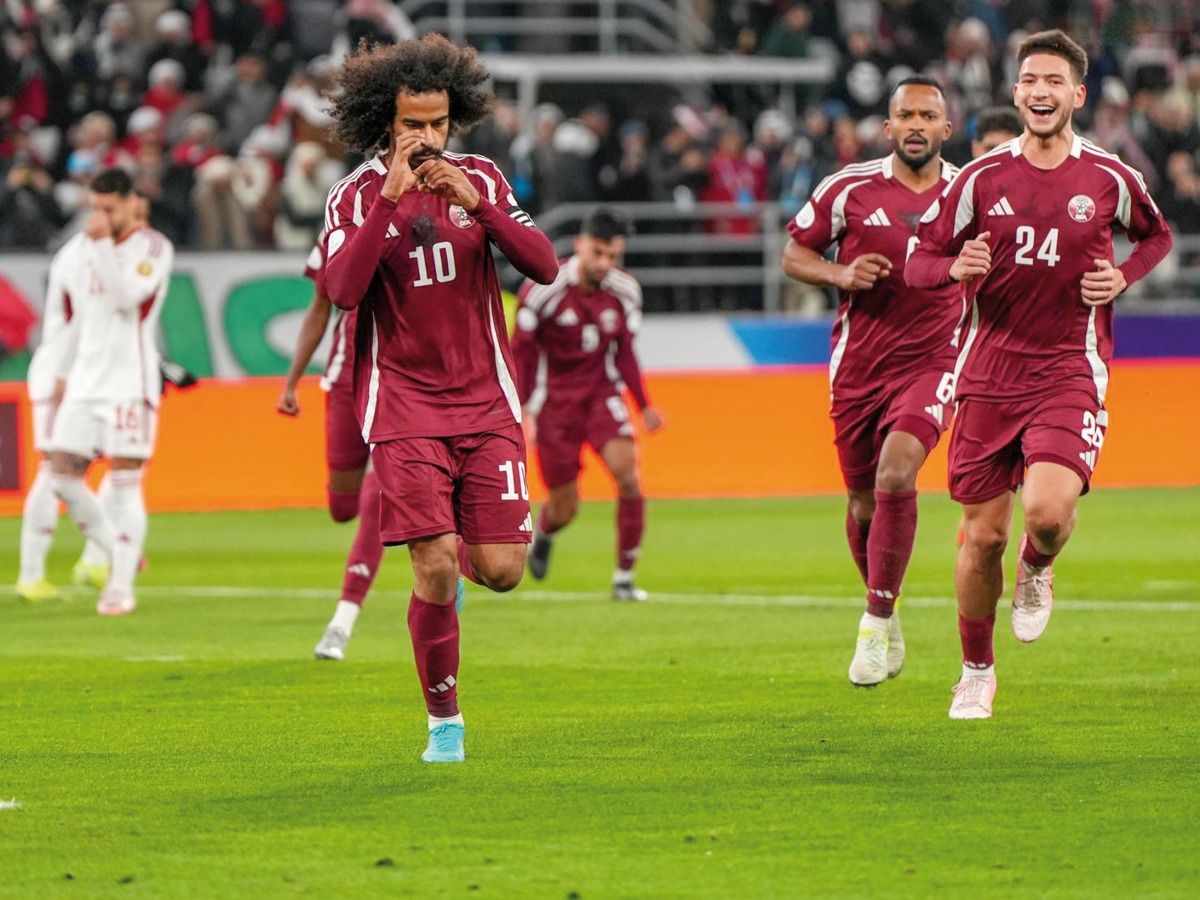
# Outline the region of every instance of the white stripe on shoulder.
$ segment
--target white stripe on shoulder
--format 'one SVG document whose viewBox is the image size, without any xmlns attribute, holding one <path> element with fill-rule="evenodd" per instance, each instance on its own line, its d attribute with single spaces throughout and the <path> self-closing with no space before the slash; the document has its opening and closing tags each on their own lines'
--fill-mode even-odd
<svg viewBox="0 0 1200 900">
<path fill-rule="evenodd" d="M 565 267 L 561 267 L 558 275 L 554 281 L 548 285 L 535 284 L 525 296 L 525 306 L 541 315 L 557 305 L 568 291 L 570 286 Z"/>
<path fill-rule="evenodd" d="M 1127 174 L 1135 180 L 1144 193 L 1149 193 L 1143 176 L 1140 171 L 1124 162 L 1117 154 L 1104 150 L 1087 139 L 1082 139 L 1081 143 L 1084 150 L 1092 154 L 1114 163 Z"/>
<path fill-rule="evenodd" d="M 327 201 L 325 223 L 327 231 L 338 227 L 343 224 L 337 211 L 339 205 L 347 189 L 359 179 L 368 169 L 373 169 L 372 160 L 368 160 L 362 164 L 348 175 L 336 183 L 330 190 Z"/>
<path fill-rule="evenodd" d="M 834 186 L 851 178 L 861 178 L 865 176 L 870 176 L 883 172 L 884 159 L 878 159 L 862 163 L 849 165 L 822 180 L 812 195 L 811 200 L 819 202 Z"/>
</svg>

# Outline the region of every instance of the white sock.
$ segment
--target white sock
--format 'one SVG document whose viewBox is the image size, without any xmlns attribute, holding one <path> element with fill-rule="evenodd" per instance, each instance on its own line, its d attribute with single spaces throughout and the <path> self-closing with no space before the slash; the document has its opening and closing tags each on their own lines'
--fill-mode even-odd
<svg viewBox="0 0 1200 900">
<path fill-rule="evenodd" d="M 112 487 L 110 473 L 105 473 L 96 493 L 97 499 L 106 516 L 112 521 L 114 514 L 112 503 Z M 89 539 L 86 543 L 81 558 L 85 564 L 94 566 L 101 565 L 107 565 L 111 562 L 108 557 L 95 541 Z"/>
<path fill-rule="evenodd" d="M 110 503 L 112 523 L 116 537 L 112 558 L 112 569 L 108 587 L 118 591 L 132 593 L 133 583 L 142 554 L 147 528 L 147 516 L 141 489 L 142 470 L 140 469 L 115 470 L 111 474 L 111 498 Z"/>
<path fill-rule="evenodd" d="M 613 580 L 613 584 L 627 584 L 632 583 L 633 577 L 633 569 L 618 569 L 614 571 Z"/>
<path fill-rule="evenodd" d="M 990 677 L 994 676 L 994 665 L 982 668 L 967 666 L 969 665 L 963 664 L 962 678 L 979 677 Z"/>
<path fill-rule="evenodd" d="M 345 600 L 339 600 L 333 617 L 330 622 L 330 626 L 336 626 L 342 628 L 348 636 L 352 633 L 353 628 L 361 608 L 358 604 Z"/>
<path fill-rule="evenodd" d="M 55 494 L 65 503 L 70 514 L 85 537 L 94 541 L 107 556 L 111 556 L 114 543 L 113 527 L 101 508 L 96 498 L 87 488 L 81 476 L 52 473 L 51 479 Z"/>
<path fill-rule="evenodd" d="M 51 547 L 58 519 L 58 499 L 54 491 L 48 462 L 42 462 L 24 503 L 21 531 L 19 581 L 24 584 L 39 581 L 45 578 L 45 561 Z"/>
<path fill-rule="evenodd" d="M 428 727 L 430 731 L 443 724 L 455 724 L 466 727 L 461 712 L 460 713 L 450 717 L 441 718 L 430 715 L 428 718 Z"/>
<path fill-rule="evenodd" d="M 862 622 L 868 625 L 876 631 L 881 632 L 889 631 L 890 627 L 890 621 L 889 619 L 876 616 L 866 611 L 863 616 Z"/>
</svg>

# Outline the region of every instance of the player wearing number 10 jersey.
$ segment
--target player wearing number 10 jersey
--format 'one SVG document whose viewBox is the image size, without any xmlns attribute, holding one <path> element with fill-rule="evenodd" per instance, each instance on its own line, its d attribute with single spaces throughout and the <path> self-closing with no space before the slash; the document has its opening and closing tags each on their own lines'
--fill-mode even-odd
<svg viewBox="0 0 1200 900">
<path fill-rule="evenodd" d="M 965 281 L 976 288 L 960 329 L 955 388 L 960 408 L 950 450 L 950 494 L 964 506 L 964 540 L 955 573 L 964 668 L 950 712 L 952 718 L 990 718 L 995 690 L 992 639 L 995 607 L 1003 588 L 1003 560 L 1017 488 L 1022 485 L 1025 523 L 1013 603 L 1012 628 L 1020 641 L 1034 641 L 1047 626 L 1052 602 L 1051 564 L 1073 531 L 1079 496 L 1087 491 L 1107 429 L 1106 394 L 1112 345 L 1112 301 L 1128 286 L 1151 270 L 1171 248 L 1170 232 L 1138 172 L 1074 133 L 1070 119 L 1084 103 L 1087 57 L 1082 48 L 1059 30 L 1029 36 L 1018 48 L 1019 71 L 1013 99 L 1024 121 L 1024 135 L 969 163 L 923 217 L 905 274 L 910 285 L 924 289 Z M 1119 228 L 1137 245 L 1129 259 L 1115 267 L 1112 234 Z"/>
<path fill-rule="evenodd" d="M 962 308 L 960 292 L 950 287 L 929 292 L 912 290 L 904 284 L 904 261 L 917 221 L 957 170 L 940 158 L 940 147 L 951 131 L 944 94 L 936 81 L 920 75 L 901 80 L 890 99 L 886 132 L 896 148 L 888 157 L 847 167 L 824 180 L 790 226 L 782 265 L 789 276 L 814 284 L 839 288 L 839 312 L 833 335 L 830 374 L 835 443 L 848 493 L 847 537 L 867 588 L 866 607 L 861 619 L 848 678 L 857 686 L 874 686 L 898 674 L 904 662 L 904 641 L 895 607 L 913 547 L 917 518 L 916 475 L 954 416 L 951 377 L 954 355 L 951 338 Z M 839 245 L 835 263 L 821 256 L 835 241 Z"/>
<path fill-rule="evenodd" d="M 464 727 L 458 704 L 459 626 L 455 606 L 459 573 L 498 592 L 512 589 L 520 581 L 531 531 L 521 418 L 492 247 L 496 245 L 525 276 L 547 284 L 559 274 L 552 245 L 516 203 L 509 183 L 490 160 L 445 152 L 448 135 L 469 128 L 488 115 L 493 97 L 483 87 L 489 76 L 474 51 L 434 34 L 388 46 L 363 44 L 344 62 L 333 112 L 341 139 L 370 158 L 332 189 L 326 206 L 327 293 L 338 308 L 357 309 L 354 383 L 357 413 L 380 483 L 380 538 L 385 545 L 408 544 L 415 577 L 408 618 L 418 672 L 429 715 L 429 743 L 422 758 L 432 763 L 463 760 Z"/>
</svg>

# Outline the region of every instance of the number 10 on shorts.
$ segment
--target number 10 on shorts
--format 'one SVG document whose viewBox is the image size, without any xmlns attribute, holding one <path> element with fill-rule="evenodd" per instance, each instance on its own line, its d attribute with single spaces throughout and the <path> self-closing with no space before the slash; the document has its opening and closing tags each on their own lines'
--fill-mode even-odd
<svg viewBox="0 0 1200 900">
<path fill-rule="evenodd" d="M 500 500 L 521 500 L 528 501 L 529 497 L 526 479 L 526 467 L 524 461 L 517 461 L 516 466 L 516 475 L 514 475 L 514 465 L 512 461 L 507 461 L 498 467 L 498 471 L 503 472 L 507 480 L 507 490 L 501 494 Z M 518 495 L 516 488 L 518 479 L 520 492 Z"/>
</svg>

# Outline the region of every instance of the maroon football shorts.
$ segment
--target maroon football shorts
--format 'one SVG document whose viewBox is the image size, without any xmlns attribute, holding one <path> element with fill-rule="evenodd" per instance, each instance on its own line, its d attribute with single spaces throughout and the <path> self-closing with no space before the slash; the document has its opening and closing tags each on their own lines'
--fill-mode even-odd
<svg viewBox="0 0 1200 900">
<path fill-rule="evenodd" d="M 352 390 L 335 387 L 326 393 L 325 441 L 327 468 L 333 471 L 345 471 L 365 468 L 370 454 L 369 447 L 362 437 L 362 429 L 355 412 Z"/>
<path fill-rule="evenodd" d="M 381 490 L 380 533 L 382 543 L 394 546 L 412 539 L 457 532 L 469 544 L 530 543 L 532 531 L 526 476 L 526 453 L 522 428 L 515 423 L 499 431 L 440 438 L 400 438 L 375 444 L 372 457 Z"/>
<path fill-rule="evenodd" d="M 1052 462 L 1076 471 L 1087 493 L 1109 423 L 1107 413 L 1094 394 L 1084 390 L 1071 389 L 1036 398 L 997 402 L 968 398 L 961 403 L 949 451 L 950 494 L 953 499 L 964 504 L 981 503 L 1022 486 L 1026 468 L 1036 462 Z"/>
<path fill-rule="evenodd" d="M 548 487 L 552 488 L 575 481 L 581 469 L 581 454 L 584 443 L 590 444 L 597 452 L 610 440 L 620 437 L 632 438 L 634 433 L 623 398 L 615 393 L 605 395 L 598 395 L 582 406 L 558 407 L 547 405 L 537 417 L 537 452 L 543 477 Z"/>
<path fill-rule="evenodd" d="M 929 454 L 935 447 L 954 415 L 955 401 L 939 399 L 950 394 L 949 380 L 942 370 L 924 370 L 883 386 L 871 396 L 849 400 L 834 400 L 831 413 L 835 428 L 835 444 L 845 484 L 849 490 L 864 491 L 873 489 L 882 446 L 887 435 L 894 429 L 916 436 Z"/>
</svg>

